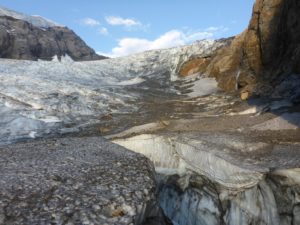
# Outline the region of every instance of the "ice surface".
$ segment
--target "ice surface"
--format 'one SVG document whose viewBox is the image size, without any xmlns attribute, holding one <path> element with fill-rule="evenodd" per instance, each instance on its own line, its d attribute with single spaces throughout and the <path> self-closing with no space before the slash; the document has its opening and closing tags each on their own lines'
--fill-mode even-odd
<svg viewBox="0 0 300 225">
<path fill-rule="evenodd" d="M 132 85 L 141 83 L 145 81 L 145 80 L 139 77 L 135 77 L 135 78 L 125 81 L 122 81 L 117 84 L 118 85 L 124 85 L 124 86 L 128 85 Z"/>
<path fill-rule="evenodd" d="M 207 95 L 212 94 L 218 91 L 218 86 L 217 81 L 213 78 L 200 78 L 200 79 L 194 82 L 194 86 L 192 88 L 192 92 L 190 93 L 189 94 L 190 97 L 195 97 Z"/>
<path fill-rule="evenodd" d="M 215 82 L 208 78 L 193 80 L 183 80 L 177 76 L 178 69 L 183 62 L 193 56 L 206 56 L 223 43 L 212 41 L 201 41 L 192 45 L 168 49 L 149 51 L 125 57 L 98 61 L 80 62 L 75 62 L 68 56 L 62 57 L 61 62 L 55 56 L 52 61 L 28 61 L 22 60 L 0 59 L 0 99 L 1 109 L 6 113 L 1 118 L 0 125 L 1 129 L 0 136 L 13 139 L 43 135 L 42 129 L 48 132 L 64 130 L 71 128 L 77 130 L 78 126 L 91 124 L 101 120 L 101 116 L 110 113 L 128 113 L 135 112 L 138 108 L 137 103 L 144 102 L 148 95 L 159 99 L 165 95 L 181 95 L 180 86 L 177 82 L 182 80 L 184 84 L 195 85 L 189 91 L 193 97 L 199 95 L 208 94 L 216 90 Z M 5 121 L 9 117 L 11 121 Z M 33 136 L 32 132 L 37 132 Z"/>
</svg>

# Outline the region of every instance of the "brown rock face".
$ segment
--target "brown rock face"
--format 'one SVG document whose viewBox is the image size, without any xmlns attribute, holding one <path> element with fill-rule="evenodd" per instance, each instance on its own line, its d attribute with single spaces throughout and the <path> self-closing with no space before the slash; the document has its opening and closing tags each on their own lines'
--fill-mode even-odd
<svg viewBox="0 0 300 225">
<path fill-rule="evenodd" d="M 190 61 L 189 61 L 182 66 L 179 72 L 180 75 L 182 76 L 186 76 L 191 75 L 197 73 L 204 73 L 207 67 L 211 61 L 211 57 L 206 57 L 208 58 L 197 58 Z"/>
<path fill-rule="evenodd" d="M 294 73 L 300 74 L 300 1 L 296 0 L 257 0 L 254 6 L 251 20 L 247 29 L 241 34 L 235 37 L 230 46 L 220 49 L 211 60 L 210 63 L 203 68 L 197 68 L 203 64 L 195 62 L 189 62 L 190 65 L 195 64 L 198 71 L 204 71 L 204 73 L 216 78 L 220 87 L 227 91 L 241 90 L 246 91 L 255 92 L 263 86 L 261 85 L 273 86 L 281 82 L 284 76 Z M 195 68 L 189 68 L 190 72 Z"/>
</svg>

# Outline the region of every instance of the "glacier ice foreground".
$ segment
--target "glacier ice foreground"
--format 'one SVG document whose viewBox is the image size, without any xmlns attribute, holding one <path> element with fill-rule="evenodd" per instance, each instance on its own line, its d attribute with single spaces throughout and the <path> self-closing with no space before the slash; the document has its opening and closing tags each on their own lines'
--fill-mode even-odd
<svg viewBox="0 0 300 225">
<path fill-rule="evenodd" d="M 244 102 L 232 95 L 222 93 L 214 80 L 200 73 L 181 78 L 177 74 L 184 62 L 193 57 L 209 57 L 218 48 L 225 45 L 227 41 L 201 41 L 189 46 L 147 52 L 121 58 L 84 62 L 73 62 L 68 56 L 59 61 L 55 57 L 52 62 L 36 61 L 0 60 L 0 157 L 1 175 L 0 224 L 23 224 L 29 221 L 33 224 L 40 224 L 42 220 L 60 224 L 125 224 L 224 225 L 300 225 L 300 120 L 299 105 L 287 99 L 254 98 Z M 51 139 L 33 140 L 40 137 L 53 137 Z M 32 210 L 32 214 L 26 212 L 29 206 Z M 110 141 L 103 140 L 100 135 Z M 94 201 L 102 203 L 97 205 Z"/>
<path fill-rule="evenodd" d="M 129 151 L 98 137 L 69 138 L 46 140 L 10 145 L 0 149 L 1 154 L 0 159 L 1 170 L 0 191 L 0 225 L 27 224 L 37 225 L 42 224 L 118 224 L 122 225 L 131 224 L 141 224 L 147 215 L 160 215 L 159 207 L 156 203 L 155 188 L 155 183 L 152 164 L 147 158 Z"/>
</svg>

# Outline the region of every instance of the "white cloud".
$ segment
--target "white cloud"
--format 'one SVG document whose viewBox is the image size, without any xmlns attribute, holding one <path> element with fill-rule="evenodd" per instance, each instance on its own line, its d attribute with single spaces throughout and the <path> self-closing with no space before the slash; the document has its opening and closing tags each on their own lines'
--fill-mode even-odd
<svg viewBox="0 0 300 225">
<path fill-rule="evenodd" d="M 197 40 L 213 38 L 215 33 L 206 31 L 198 32 L 188 32 L 186 33 L 182 31 L 178 30 L 171 30 L 162 35 L 156 39 L 152 40 L 137 38 L 124 38 L 119 41 L 117 46 L 112 49 L 111 53 L 106 54 L 112 57 L 125 56 L 130 54 L 135 53 L 141 52 L 154 49 L 160 49 L 178 46 L 191 43 Z"/>
<path fill-rule="evenodd" d="M 93 27 L 101 25 L 100 24 L 100 22 L 92 18 L 85 18 L 81 20 L 80 23 L 81 24 L 87 26 Z"/>
<path fill-rule="evenodd" d="M 216 26 L 212 26 L 205 29 L 206 32 L 211 32 L 215 34 L 218 33 L 222 33 L 228 31 L 228 28 L 223 26 L 215 27 Z"/>
<path fill-rule="evenodd" d="M 119 40 L 117 46 L 112 49 L 110 53 L 105 53 L 101 52 L 101 54 L 111 57 L 115 57 L 124 56 L 135 53 L 156 49 L 160 49 L 167 48 L 189 44 L 198 40 L 207 39 L 213 39 L 222 35 L 229 29 L 225 27 L 222 26 L 218 27 L 209 27 L 200 31 L 191 31 L 186 28 L 185 31 L 175 29 L 167 32 L 157 38 L 153 40 L 146 39 L 140 38 L 123 38 Z"/>
<path fill-rule="evenodd" d="M 107 16 L 109 17 L 105 17 L 106 22 L 111 25 L 116 26 L 120 25 L 121 26 L 129 27 L 136 26 L 142 26 L 142 23 L 134 19 L 118 17 L 119 16 Z"/>
<path fill-rule="evenodd" d="M 109 33 L 107 29 L 108 28 L 102 27 L 98 29 L 98 33 L 102 35 L 108 35 Z"/>
<path fill-rule="evenodd" d="M 193 33 L 189 32 L 185 34 L 186 33 L 183 33 L 183 37 L 185 41 L 186 44 L 193 42 L 197 40 L 208 39 L 213 39 L 214 37 L 214 33 L 206 31 L 198 31 L 200 32 L 195 32 Z"/>
<path fill-rule="evenodd" d="M 101 23 L 99 21 L 92 18 L 85 18 L 81 20 L 78 22 L 82 25 L 91 27 L 95 28 L 98 34 L 103 35 L 108 35 L 109 33 L 107 28 L 102 26 L 101 27 Z"/>
</svg>

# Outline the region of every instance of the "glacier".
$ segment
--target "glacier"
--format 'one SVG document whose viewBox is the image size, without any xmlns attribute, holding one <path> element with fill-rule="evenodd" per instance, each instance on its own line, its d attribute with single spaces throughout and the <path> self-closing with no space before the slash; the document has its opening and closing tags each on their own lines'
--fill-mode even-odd
<svg viewBox="0 0 300 225">
<path fill-rule="evenodd" d="M 271 225 L 296 225 L 299 221 L 299 153 L 299 113 L 293 111 L 293 104 L 287 99 L 266 100 L 260 99 L 244 102 L 232 95 L 220 91 L 215 80 L 205 74 L 196 74 L 185 77 L 178 76 L 180 67 L 190 58 L 209 57 L 219 48 L 226 45 L 226 41 L 198 41 L 191 45 L 167 49 L 149 51 L 129 56 L 98 61 L 76 62 L 66 55 L 59 61 L 57 56 L 51 61 L 35 61 L 0 59 L 0 146 L 19 141 L 44 137 L 71 135 L 87 135 L 96 131 L 107 139 L 132 151 L 142 154 L 151 160 L 155 166 L 159 203 L 165 214 L 174 224 L 183 225 L 197 224 L 202 225 L 220 224 L 237 225 L 266 224 Z M 270 127 L 278 127 L 278 131 L 270 131 Z"/>
<path fill-rule="evenodd" d="M 214 83 L 208 78 L 201 80 L 202 85 L 209 84 L 208 92 L 197 93 L 191 89 L 190 84 L 196 82 L 192 86 L 199 83 L 199 75 L 192 78 L 180 78 L 177 74 L 180 67 L 185 61 L 192 57 L 199 56 L 203 57 L 208 56 L 226 43 L 221 41 L 206 40 L 197 42 L 191 45 L 167 49 L 149 51 L 125 57 L 97 61 L 83 62 L 74 62 L 70 57 L 65 56 L 59 62 L 55 56 L 52 61 L 45 61 L 41 60 L 35 61 L 0 59 L 0 102 L 1 106 L 0 133 L 0 143 L 9 143 L 16 140 L 39 137 L 51 134 L 61 134 L 78 131 L 92 124 L 101 123 L 102 116 L 116 113 L 120 114 L 136 112 L 139 108 L 139 103 L 165 98 L 170 99 L 176 99 L 184 97 L 188 93 L 193 97 L 210 93 L 217 92 L 216 82 Z"/>
</svg>

